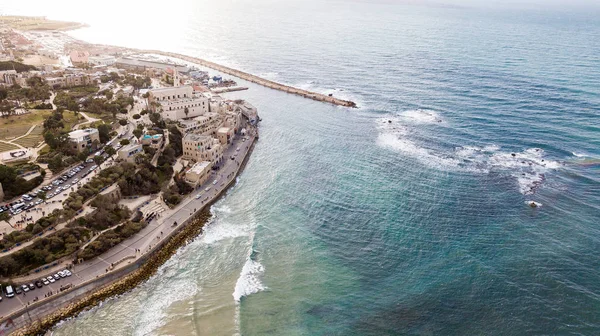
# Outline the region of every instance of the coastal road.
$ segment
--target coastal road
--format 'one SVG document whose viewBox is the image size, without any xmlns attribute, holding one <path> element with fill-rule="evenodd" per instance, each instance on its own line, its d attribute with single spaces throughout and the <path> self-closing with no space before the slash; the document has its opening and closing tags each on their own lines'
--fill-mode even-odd
<svg viewBox="0 0 600 336">
<path fill-rule="evenodd" d="M 242 163 L 254 140 L 253 135 L 248 135 L 245 142 L 241 136 L 236 137 L 233 142 L 224 153 L 226 160 L 219 171 L 213 173 L 206 183 L 200 186 L 185 199 L 174 209 L 163 212 L 160 217 L 156 218 L 137 234 L 119 244 L 106 253 L 85 263 L 74 265 L 71 270 L 74 275 L 59 280 L 54 284 L 29 292 L 26 296 L 22 294 L 18 297 L 9 299 L 5 298 L 0 304 L 0 316 L 5 317 L 22 309 L 36 297 L 40 300 L 44 300 L 44 294 L 50 291 L 55 292 L 62 286 L 69 284 L 77 286 L 94 279 L 121 267 L 147 253 L 160 242 L 168 238 L 171 233 L 178 228 L 179 224 L 192 216 L 195 212 L 199 211 L 226 188 L 229 183 L 235 179 Z M 25 314 L 14 320 L 17 325 L 23 325 L 29 318 L 36 319 L 40 317 L 33 315 L 29 317 Z M 46 277 L 50 274 L 40 273 L 38 278 Z M 203 195 L 198 199 L 195 198 L 201 190 Z M 205 191 L 206 187 L 210 187 L 209 191 Z M 111 264 L 115 266 L 111 271 Z M 177 222 L 177 226 L 172 225 Z M 233 156 L 234 160 L 229 159 Z"/>
</svg>

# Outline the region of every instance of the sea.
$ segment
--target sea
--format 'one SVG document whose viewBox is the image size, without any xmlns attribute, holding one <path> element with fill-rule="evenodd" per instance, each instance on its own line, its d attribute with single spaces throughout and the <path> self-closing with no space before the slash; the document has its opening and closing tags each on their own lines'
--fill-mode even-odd
<svg viewBox="0 0 600 336">
<path fill-rule="evenodd" d="M 94 2 L 24 0 L 1 5 L 3 13 L 40 15 L 86 23 L 90 26 L 67 34 L 89 42 L 173 51 L 203 58 L 290 85 L 356 101 L 358 109 L 344 108 L 309 100 L 235 79 L 249 90 L 224 95 L 252 102 L 261 115 L 260 137 L 245 170 L 223 198 L 210 208 L 213 215 L 202 235 L 176 253 L 153 277 L 135 289 L 57 326 L 52 335 L 600 335 L 600 13 L 594 2 L 476 2 L 444 4 L 424 1 L 348 0 L 247 0 L 143 2 L 109 0 Z"/>
</svg>

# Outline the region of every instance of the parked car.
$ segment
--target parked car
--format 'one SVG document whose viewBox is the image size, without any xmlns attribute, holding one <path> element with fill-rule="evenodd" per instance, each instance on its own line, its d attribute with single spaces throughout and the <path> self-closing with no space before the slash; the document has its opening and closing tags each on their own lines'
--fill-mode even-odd
<svg viewBox="0 0 600 336">
<path fill-rule="evenodd" d="M 41 280 L 44 285 L 49 285 L 50 283 L 47 278 L 42 278 Z"/>
<path fill-rule="evenodd" d="M 28 292 L 30 290 L 28 286 L 28 285 L 25 284 L 21 286 L 21 287 L 24 292 Z"/>
<path fill-rule="evenodd" d="M 55 281 L 56 280 L 59 280 L 61 278 L 59 274 L 57 272 L 54 276 Z"/>
<path fill-rule="evenodd" d="M 12 286 L 11 285 L 7 285 L 9 286 L 6 286 L 4 291 L 6 296 L 6 297 L 10 298 L 14 297 L 15 293 Z"/>
<path fill-rule="evenodd" d="M 20 294 L 24 292 L 22 290 L 21 287 L 17 286 L 15 286 L 14 290 L 15 294 L 19 295 Z"/>
<path fill-rule="evenodd" d="M 27 286 L 29 286 L 29 290 L 35 290 L 36 287 L 35 286 L 33 283 L 31 283 Z"/>
<path fill-rule="evenodd" d="M 56 281 L 53 276 L 48 276 L 47 279 L 50 283 L 54 283 Z"/>
<path fill-rule="evenodd" d="M 39 280 L 37 280 L 36 282 L 35 280 L 35 284 L 38 288 L 42 288 L 43 286 L 43 282 Z"/>
<path fill-rule="evenodd" d="M 66 269 L 62 271 L 64 272 L 63 273 L 68 277 L 72 275 L 72 272 Z"/>
</svg>

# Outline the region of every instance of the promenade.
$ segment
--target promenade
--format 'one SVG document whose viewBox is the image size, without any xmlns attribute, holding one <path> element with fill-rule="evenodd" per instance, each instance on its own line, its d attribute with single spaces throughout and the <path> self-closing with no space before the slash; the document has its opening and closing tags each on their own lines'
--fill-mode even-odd
<svg viewBox="0 0 600 336">
<path fill-rule="evenodd" d="M 71 270 L 73 275 L 48 285 L 10 299 L 6 298 L 0 302 L 0 325 L 4 325 L 7 319 L 11 318 L 15 326 L 10 329 L 21 327 L 51 312 L 51 310 L 79 296 L 116 280 L 111 274 L 153 252 L 176 232 L 179 226 L 217 198 L 234 182 L 255 140 L 254 135 L 248 135 L 246 141 L 237 135 L 223 155 L 227 159 L 220 170 L 212 172 L 210 177 L 203 185 L 199 186 L 191 193 L 176 207 L 161 213 L 160 217 L 153 220 L 143 229 L 135 235 L 119 244 L 104 254 L 89 261 L 73 266 Z M 62 293 L 56 302 L 53 296 L 45 297 L 48 292 L 58 293 L 61 286 L 74 286 L 66 294 Z M 46 277 L 51 274 L 44 274 L 40 272 L 38 278 Z M 29 309 L 31 304 L 35 304 L 35 309 Z M 198 193 L 202 196 L 197 198 Z M 207 186 L 211 188 L 206 191 Z M 106 281 L 101 280 L 106 277 Z"/>
</svg>

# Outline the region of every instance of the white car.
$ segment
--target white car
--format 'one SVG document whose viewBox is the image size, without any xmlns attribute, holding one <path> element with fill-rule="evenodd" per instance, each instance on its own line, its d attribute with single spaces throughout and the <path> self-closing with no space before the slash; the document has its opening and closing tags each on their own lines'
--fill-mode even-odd
<svg viewBox="0 0 600 336">
<path fill-rule="evenodd" d="M 42 281 L 44 285 L 49 285 L 50 283 L 47 278 L 43 278 Z"/>
<path fill-rule="evenodd" d="M 49 276 L 46 278 L 50 283 L 54 283 L 56 281 L 53 276 Z"/>
<path fill-rule="evenodd" d="M 63 269 L 63 274 L 67 277 L 71 276 L 72 274 L 72 272 L 66 269 L 64 271 Z"/>
<path fill-rule="evenodd" d="M 21 286 L 23 291 L 26 292 L 28 292 L 30 290 L 28 286 L 27 285 L 23 285 Z"/>
<path fill-rule="evenodd" d="M 218 183 L 218 180 L 215 180 L 215 182 L 214 180 L 212 184 L 215 185 Z"/>
<path fill-rule="evenodd" d="M 195 198 L 196 199 L 197 199 L 201 198 L 202 194 L 200 193 L 199 192 Z"/>
</svg>

